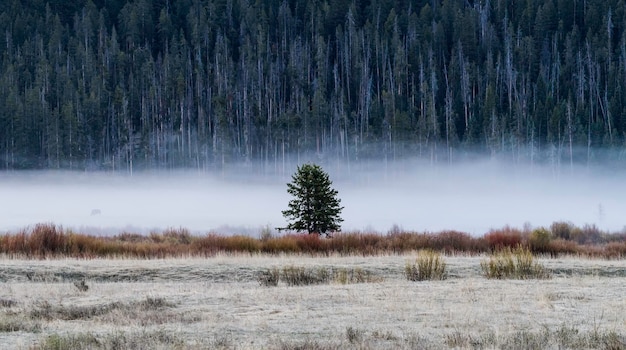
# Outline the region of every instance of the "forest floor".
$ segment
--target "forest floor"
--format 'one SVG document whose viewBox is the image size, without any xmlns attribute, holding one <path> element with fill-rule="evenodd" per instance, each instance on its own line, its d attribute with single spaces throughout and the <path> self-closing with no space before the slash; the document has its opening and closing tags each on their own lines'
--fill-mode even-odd
<svg viewBox="0 0 626 350">
<path fill-rule="evenodd" d="M 527 348 L 626 348 L 626 260 L 598 260 L 574 258 L 538 259 L 551 272 L 552 278 L 537 280 L 490 280 L 483 276 L 479 263 L 487 257 L 446 256 L 448 278 L 441 281 L 408 282 L 404 274 L 406 264 L 415 260 L 415 254 L 370 257 L 348 256 L 315 257 L 290 255 L 220 255 L 210 258 L 186 258 L 155 260 L 111 259 L 79 260 L 75 259 L 27 260 L 0 258 L 0 349 L 92 348 L 150 349 L 332 349 L 355 348 L 362 349 Z M 344 283 L 337 279 L 321 284 L 293 286 L 281 281 L 275 287 L 259 283 L 260 272 L 295 267 L 311 270 L 331 269 L 365 273 L 369 276 L 364 283 Z"/>
</svg>

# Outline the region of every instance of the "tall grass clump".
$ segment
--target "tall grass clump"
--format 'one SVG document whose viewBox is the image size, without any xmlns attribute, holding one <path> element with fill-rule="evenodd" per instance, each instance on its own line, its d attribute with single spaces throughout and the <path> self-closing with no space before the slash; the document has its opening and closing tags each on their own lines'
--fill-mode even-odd
<svg viewBox="0 0 626 350">
<path fill-rule="evenodd" d="M 481 261 L 481 268 L 486 277 L 490 279 L 543 279 L 551 277 L 549 272 L 540 264 L 534 260 L 534 257 L 530 250 L 521 246 L 514 249 L 506 248 L 493 253 L 488 260 Z"/>
<path fill-rule="evenodd" d="M 308 269 L 304 267 L 287 266 L 282 269 L 282 273 L 280 279 L 290 286 L 295 286 L 310 285 L 328 283 L 331 279 L 332 276 L 330 272 L 327 268 L 321 267 L 314 269 Z"/>
<path fill-rule="evenodd" d="M 407 262 L 405 268 L 405 275 L 408 281 L 436 280 L 442 280 L 447 278 L 446 265 L 440 253 L 430 250 L 421 250 L 418 254 L 415 262 Z"/>
<path fill-rule="evenodd" d="M 333 268 L 321 267 L 309 268 L 290 265 L 282 268 L 274 268 L 262 271 L 257 274 L 257 280 L 262 286 L 269 287 L 276 287 L 280 281 L 289 286 L 294 286 L 335 283 L 342 284 L 349 284 L 378 282 L 382 280 L 381 276 L 376 276 L 370 272 L 359 268 Z"/>
</svg>

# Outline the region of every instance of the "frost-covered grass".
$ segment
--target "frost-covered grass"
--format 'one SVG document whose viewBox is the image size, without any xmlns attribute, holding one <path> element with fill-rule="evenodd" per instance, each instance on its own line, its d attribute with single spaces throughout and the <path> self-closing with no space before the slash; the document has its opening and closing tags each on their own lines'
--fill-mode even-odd
<svg viewBox="0 0 626 350">
<path fill-rule="evenodd" d="M 0 343 L 3 348 L 31 349 L 75 348 L 111 348 L 115 343 L 126 349 L 141 348 L 142 343 L 157 349 L 196 349 L 211 348 L 234 349 L 329 349 L 356 348 L 366 349 L 461 348 L 624 348 L 626 344 L 626 299 L 626 261 L 571 258 L 539 260 L 551 273 L 552 279 L 485 279 L 479 263 L 487 257 L 444 256 L 448 279 L 411 282 L 405 276 L 406 261 L 416 256 L 410 255 L 350 256 L 313 257 L 300 255 L 219 255 L 207 259 L 199 258 L 148 260 L 118 259 L 0 260 L 0 280 L 4 281 L 0 294 Z M 357 283 L 350 278 L 333 277 L 321 284 L 263 286 L 258 280 L 260 272 L 275 270 L 282 273 L 285 267 L 299 271 L 365 271 L 369 277 Z M 80 290 L 73 282 L 85 280 L 88 290 Z"/>
</svg>

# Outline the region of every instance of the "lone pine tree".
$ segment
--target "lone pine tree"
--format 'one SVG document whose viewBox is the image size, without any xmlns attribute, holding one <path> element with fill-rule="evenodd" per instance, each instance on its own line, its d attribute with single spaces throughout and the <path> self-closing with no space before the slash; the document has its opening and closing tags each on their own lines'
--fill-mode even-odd
<svg viewBox="0 0 626 350">
<path fill-rule="evenodd" d="M 328 175 L 320 166 L 313 164 L 305 164 L 298 167 L 296 172 L 292 177 L 292 182 L 287 184 L 288 188 L 288 193 L 295 197 L 288 203 L 289 209 L 282 211 L 283 216 L 290 222 L 286 228 L 287 229 L 299 231 L 306 231 L 309 233 L 326 234 L 330 231 L 340 231 L 340 222 L 344 221 L 340 216 L 343 207 L 340 206 L 340 201 L 337 197 L 338 192 L 330 186 L 333 184 Z"/>
</svg>

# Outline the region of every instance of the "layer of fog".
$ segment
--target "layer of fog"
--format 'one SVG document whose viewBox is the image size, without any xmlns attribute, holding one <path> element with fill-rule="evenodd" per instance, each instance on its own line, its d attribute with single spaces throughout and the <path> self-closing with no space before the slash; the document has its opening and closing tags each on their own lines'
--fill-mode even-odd
<svg viewBox="0 0 626 350">
<path fill-rule="evenodd" d="M 603 230 L 618 231 L 623 229 L 625 224 L 622 213 L 626 212 L 626 185 L 619 174 L 609 174 L 582 167 L 555 170 L 549 167 L 516 166 L 505 162 L 477 161 L 451 165 L 432 165 L 416 161 L 395 163 L 373 162 L 356 165 L 334 163 L 323 167 L 329 172 L 345 208 L 343 214 L 343 231 L 374 231 L 383 233 L 394 227 L 415 231 L 459 230 L 477 235 L 508 225 L 520 228 L 527 224 L 533 227 L 547 226 L 556 221 L 568 221 L 577 225 L 594 224 Z M 123 231 L 145 233 L 171 228 L 184 227 L 195 233 L 217 232 L 225 234 L 240 233 L 257 235 L 262 228 L 284 227 L 286 223 L 280 212 L 286 208 L 290 197 L 285 190 L 296 164 L 285 167 L 280 175 L 259 175 L 252 169 L 237 169 L 233 172 L 208 173 L 184 172 L 119 174 L 82 172 L 9 172 L 0 174 L 0 231 L 14 231 L 39 223 L 52 223 L 91 234 L 116 234 Z"/>
</svg>

